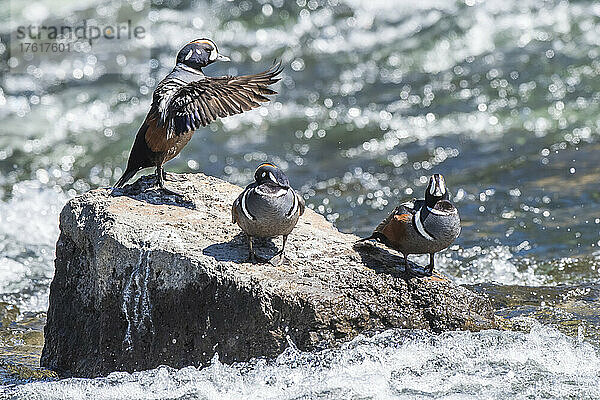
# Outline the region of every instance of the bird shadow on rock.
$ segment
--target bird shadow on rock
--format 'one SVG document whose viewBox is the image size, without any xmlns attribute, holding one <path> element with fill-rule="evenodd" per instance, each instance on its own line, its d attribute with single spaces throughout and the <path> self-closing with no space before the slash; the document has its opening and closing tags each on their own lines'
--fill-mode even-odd
<svg viewBox="0 0 600 400">
<path fill-rule="evenodd" d="M 208 246 L 202 250 L 204 255 L 211 257 L 218 261 L 234 262 L 238 264 L 249 263 L 249 250 L 247 236 L 240 232 L 233 238 L 227 242 L 216 243 Z M 278 246 L 275 242 L 273 238 L 254 238 L 254 249 L 257 256 L 270 260 L 279 250 Z"/>
<path fill-rule="evenodd" d="M 192 209 L 196 209 L 194 202 L 187 198 L 185 192 L 181 192 L 182 196 L 178 196 L 165 193 L 155 185 L 156 179 L 155 173 L 150 175 L 142 176 L 135 182 L 120 188 L 112 188 L 111 195 L 115 197 L 124 196 L 153 205 L 170 205 Z M 176 191 L 178 188 L 174 188 Z"/>
<path fill-rule="evenodd" d="M 364 265 L 377 273 L 386 274 L 405 279 L 412 277 L 421 278 L 431 276 L 423 267 L 409 260 L 408 262 L 413 273 L 412 275 L 407 274 L 405 270 L 405 262 L 403 257 L 393 253 L 377 243 L 364 241 L 364 242 L 358 241 L 353 246 L 354 250 L 358 252 Z"/>
</svg>

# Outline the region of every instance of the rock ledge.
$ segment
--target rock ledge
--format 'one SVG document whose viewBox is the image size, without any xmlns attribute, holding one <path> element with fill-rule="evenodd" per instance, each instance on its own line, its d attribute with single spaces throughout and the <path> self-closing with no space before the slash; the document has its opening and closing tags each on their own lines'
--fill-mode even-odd
<svg viewBox="0 0 600 400">
<path fill-rule="evenodd" d="M 493 309 L 487 299 L 441 277 L 404 280 L 399 257 L 373 245 L 355 246 L 356 236 L 340 233 L 321 216 L 308 209 L 289 238 L 287 252 L 290 263 L 280 267 L 245 263 L 247 252 L 246 242 L 238 227 L 231 223 L 230 205 L 242 189 L 218 179 L 198 174 L 186 174 L 168 185 L 189 197 L 190 203 L 179 204 L 149 188 L 152 177 L 143 177 L 134 184 L 111 194 L 111 189 L 97 189 L 69 201 L 60 214 L 60 236 L 56 248 L 55 275 L 52 285 L 41 365 L 67 376 L 93 377 L 119 370 L 131 371 L 152 368 L 164 364 L 177 367 L 207 363 L 217 351 L 221 360 L 227 362 L 248 360 L 253 357 L 274 356 L 283 351 L 291 339 L 302 351 L 335 345 L 360 333 L 395 327 L 426 329 L 437 332 L 460 329 L 478 330 L 495 327 Z M 261 246 L 264 255 L 275 254 L 273 241 L 267 240 Z"/>
</svg>

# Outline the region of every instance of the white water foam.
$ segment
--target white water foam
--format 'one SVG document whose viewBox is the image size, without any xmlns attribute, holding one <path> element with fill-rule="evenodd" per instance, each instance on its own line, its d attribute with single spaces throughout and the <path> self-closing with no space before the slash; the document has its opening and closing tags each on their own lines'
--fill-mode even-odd
<svg viewBox="0 0 600 400">
<path fill-rule="evenodd" d="M 222 364 L 216 357 L 205 369 L 189 367 L 178 370 L 167 367 L 132 374 L 120 372 L 98 379 L 66 379 L 61 381 L 32 383 L 11 388 L 8 394 L 15 398 L 40 399 L 86 398 L 105 399 L 288 399 L 339 398 L 406 399 L 438 397 L 449 398 L 600 398 L 600 387 L 597 382 L 600 369 L 600 353 L 591 344 L 568 337 L 553 329 L 535 323 L 529 333 L 490 331 L 476 333 L 456 332 L 434 335 L 419 331 L 390 330 L 370 338 L 360 337 L 340 348 L 315 352 L 300 352 L 291 347 L 274 361 L 257 360 L 231 365 Z"/>
<path fill-rule="evenodd" d="M 52 277 L 54 272 L 53 262 L 55 254 L 55 244 L 58 238 L 58 216 L 68 197 L 62 191 L 44 187 L 37 181 L 25 181 L 14 185 L 12 197 L 8 200 L 0 203 L 0 297 L 11 302 L 11 294 L 19 294 L 15 298 L 21 311 L 46 311 L 48 304 L 48 290 L 47 285 Z"/>
<path fill-rule="evenodd" d="M 492 246 L 484 248 L 477 246 L 471 248 L 458 250 L 459 260 L 451 259 L 451 250 L 446 251 L 443 255 L 438 255 L 439 265 L 441 270 L 453 276 L 453 280 L 459 284 L 493 283 L 505 285 L 518 285 L 537 286 L 549 283 L 550 277 L 543 273 L 536 273 L 537 264 L 533 263 L 523 263 L 516 259 L 509 246 Z"/>
</svg>

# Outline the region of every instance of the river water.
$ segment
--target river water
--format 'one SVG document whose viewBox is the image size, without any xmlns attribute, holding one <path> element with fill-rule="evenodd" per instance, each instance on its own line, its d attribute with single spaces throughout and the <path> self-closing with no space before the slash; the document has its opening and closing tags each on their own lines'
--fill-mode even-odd
<svg viewBox="0 0 600 400">
<path fill-rule="evenodd" d="M 104 2 L 92 0 L 55 3 L 48 0 L 28 6 L 14 0 L 0 15 L 3 65 L 0 95 L 0 397 L 15 398 L 342 398 L 600 398 L 600 162 L 600 4 L 589 1 L 402 1 L 314 0 L 241 2 L 213 1 Z M 275 100 L 258 110 L 222 120 L 198 132 L 180 156 L 167 165 L 168 171 L 201 171 L 241 185 L 248 183 L 256 166 L 265 160 L 279 164 L 309 205 L 343 231 L 365 236 L 398 202 L 422 195 L 430 174 L 443 173 L 464 226 L 455 246 L 437 256 L 437 270 L 475 290 L 489 295 L 509 330 L 431 335 L 423 332 L 391 330 L 369 338 L 361 337 L 339 349 L 304 354 L 291 347 L 276 360 L 259 360 L 227 366 L 215 359 L 206 369 L 165 367 L 133 374 L 115 373 L 106 378 L 53 380 L 35 375 L 41 346 L 60 210 L 67 199 L 95 187 L 111 185 L 122 172 L 135 133 L 150 104 L 150 92 L 173 65 L 175 53 L 187 40 L 210 36 L 234 62 L 212 65 L 204 71 L 212 75 L 260 72 L 280 57 L 286 68 Z M 132 20 L 148 27 L 146 39 L 117 50 L 116 65 L 85 54 L 43 58 L 35 67 L 15 56 L 18 43 L 6 41 L 25 17 L 74 23 L 84 18 Z"/>
</svg>

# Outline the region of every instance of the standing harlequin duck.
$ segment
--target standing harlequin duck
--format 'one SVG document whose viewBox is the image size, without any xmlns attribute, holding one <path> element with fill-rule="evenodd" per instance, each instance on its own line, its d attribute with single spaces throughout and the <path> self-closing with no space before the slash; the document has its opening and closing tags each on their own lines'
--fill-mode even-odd
<svg viewBox="0 0 600 400">
<path fill-rule="evenodd" d="M 461 229 L 458 211 L 449 200 L 449 196 L 443 176 L 435 173 L 430 179 L 425 194 L 425 199 L 414 200 L 400 205 L 376 228 L 371 236 L 363 240 L 375 239 L 403 254 L 405 261 L 405 272 L 412 274 L 407 257 L 411 254 L 430 254 L 430 261 L 426 271 L 431 274 L 434 267 L 434 254 L 450 246 L 459 235 Z"/>
<path fill-rule="evenodd" d="M 250 110 L 269 100 L 263 96 L 277 93 L 267 87 L 279 81 L 276 76 L 282 72 L 281 64 L 274 64 L 269 70 L 255 75 L 210 77 L 203 74 L 202 68 L 216 61 L 229 61 L 228 57 L 219 54 L 216 44 L 208 39 L 199 39 L 189 43 L 179 51 L 174 69 L 158 85 L 154 92 L 151 107 L 137 134 L 129 158 L 126 170 L 114 187 L 121 187 L 140 170 L 147 167 L 156 167 L 157 183 L 160 188 L 171 194 L 178 194 L 165 188 L 163 165 L 176 156 L 190 140 L 195 130 L 212 122 L 217 119 Z"/>
<path fill-rule="evenodd" d="M 232 207 L 232 223 L 237 223 L 248 237 L 250 262 L 258 261 L 264 262 L 265 260 L 256 256 L 253 247 L 253 237 L 272 237 L 283 235 L 283 244 L 281 250 L 274 256 L 278 258 L 272 264 L 279 265 L 284 261 L 284 250 L 287 237 L 296 225 L 299 218 L 304 212 L 305 206 L 304 199 L 291 188 L 287 176 L 276 166 L 266 162 L 258 167 L 254 175 L 255 182 L 247 186 L 235 201 Z"/>
</svg>

